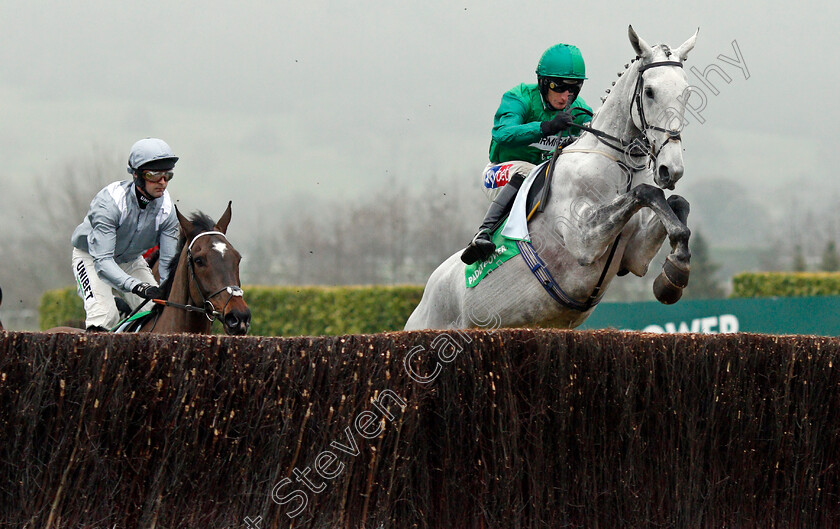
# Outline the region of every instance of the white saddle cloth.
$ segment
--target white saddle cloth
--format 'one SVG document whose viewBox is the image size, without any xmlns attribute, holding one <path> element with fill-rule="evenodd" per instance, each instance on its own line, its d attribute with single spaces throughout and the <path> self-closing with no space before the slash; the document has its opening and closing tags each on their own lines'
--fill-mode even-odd
<svg viewBox="0 0 840 529">
<path fill-rule="evenodd" d="M 502 231 L 502 236 L 509 239 L 530 241 L 530 237 L 527 224 L 527 217 L 526 204 L 529 190 L 541 168 L 549 162 L 547 161 L 534 167 L 521 186 L 516 196 L 506 224 Z"/>
</svg>

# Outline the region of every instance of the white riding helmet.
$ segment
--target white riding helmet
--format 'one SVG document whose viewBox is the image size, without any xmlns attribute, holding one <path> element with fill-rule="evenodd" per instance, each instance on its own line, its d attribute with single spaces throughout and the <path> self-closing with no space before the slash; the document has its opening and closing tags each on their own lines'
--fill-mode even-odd
<svg viewBox="0 0 840 529">
<path fill-rule="evenodd" d="M 175 156 L 169 145 L 161 139 L 153 138 L 148 138 L 137 141 L 131 148 L 128 163 L 127 172 L 132 175 L 142 166 L 150 162 L 165 161 L 170 162 L 172 167 L 178 161 L 179 157 Z"/>
</svg>

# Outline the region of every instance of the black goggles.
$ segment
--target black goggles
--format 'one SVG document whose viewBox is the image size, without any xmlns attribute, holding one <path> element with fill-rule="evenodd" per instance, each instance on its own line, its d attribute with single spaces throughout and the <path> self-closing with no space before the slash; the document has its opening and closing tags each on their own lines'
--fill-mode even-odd
<svg viewBox="0 0 840 529">
<path fill-rule="evenodd" d="M 574 93 L 579 93 L 582 87 L 583 81 L 574 79 L 548 79 L 546 85 L 552 92 L 561 93 L 568 91 Z"/>
</svg>

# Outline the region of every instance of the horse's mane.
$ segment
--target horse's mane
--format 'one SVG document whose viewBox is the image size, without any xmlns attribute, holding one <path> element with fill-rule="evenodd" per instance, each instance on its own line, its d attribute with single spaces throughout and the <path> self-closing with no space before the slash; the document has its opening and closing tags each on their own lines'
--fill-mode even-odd
<svg viewBox="0 0 840 529">
<path fill-rule="evenodd" d="M 210 216 L 200 211 L 191 214 L 188 219 L 192 224 L 194 228 L 191 233 L 187 234 L 181 232 L 178 243 L 176 254 L 177 257 L 170 262 L 168 268 L 167 281 L 161 285 L 164 295 L 164 299 L 168 299 L 170 294 L 176 270 L 182 254 L 186 245 L 187 240 L 191 240 L 200 233 L 207 231 L 212 231 L 215 227 L 215 222 Z M 152 310 L 153 312 L 162 310 L 164 306 L 156 305 Z"/>
<path fill-rule="evenodd" d="M 623 75 L 629 70 L 631 65 L 636 61 L 642 59 L 638 56 L 636 56 L 624 65 L 624 71 L 618 73 L 619 78 Z M 659 48 L 670 58 L 672 51 L 667 44 L 657 44 L 651 47 L 654 48 Z M 613 81 L 611 87 L 605 90 L 607 95 L 601 97 L 602 104 L 606 102 L 606 100 L 611 92 L 611 88 L 615 86 L 616 82 L 617 81 Z"/>
</svg>

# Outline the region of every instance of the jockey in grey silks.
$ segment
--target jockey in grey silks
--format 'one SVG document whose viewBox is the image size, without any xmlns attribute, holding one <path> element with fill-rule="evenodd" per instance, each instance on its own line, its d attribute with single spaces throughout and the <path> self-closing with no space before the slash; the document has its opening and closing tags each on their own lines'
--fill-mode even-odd
<svg viewBox="0 0 840 529">
<path fill-rule="evenodd" d="M 74 231 L 71 238 L 73 249 L 73 269 L 79 295 L 83 300 L 86 313 L 85 325 L 88 330 L 101 331 L 111 329 L 119 321 L 119 314 L 114 298 L 115 293 L 123 296 L 132 308 L 136 307 L 145 299 L 161 298 L 163 294 L 143 256 L 143 252 L 156 245 L 160 245 L 160 261 L 161 285 L 165 282 L 169 264 L 177 255 L 179 224 L 171 197 L 166 189 L 178 159 L 164 140 L 147 138 L 134 143 L 130 151 L 127 170 L 133 179 L 114 182 L 99 191 L 92 201 L 87 215 Z"/>
</svg>

